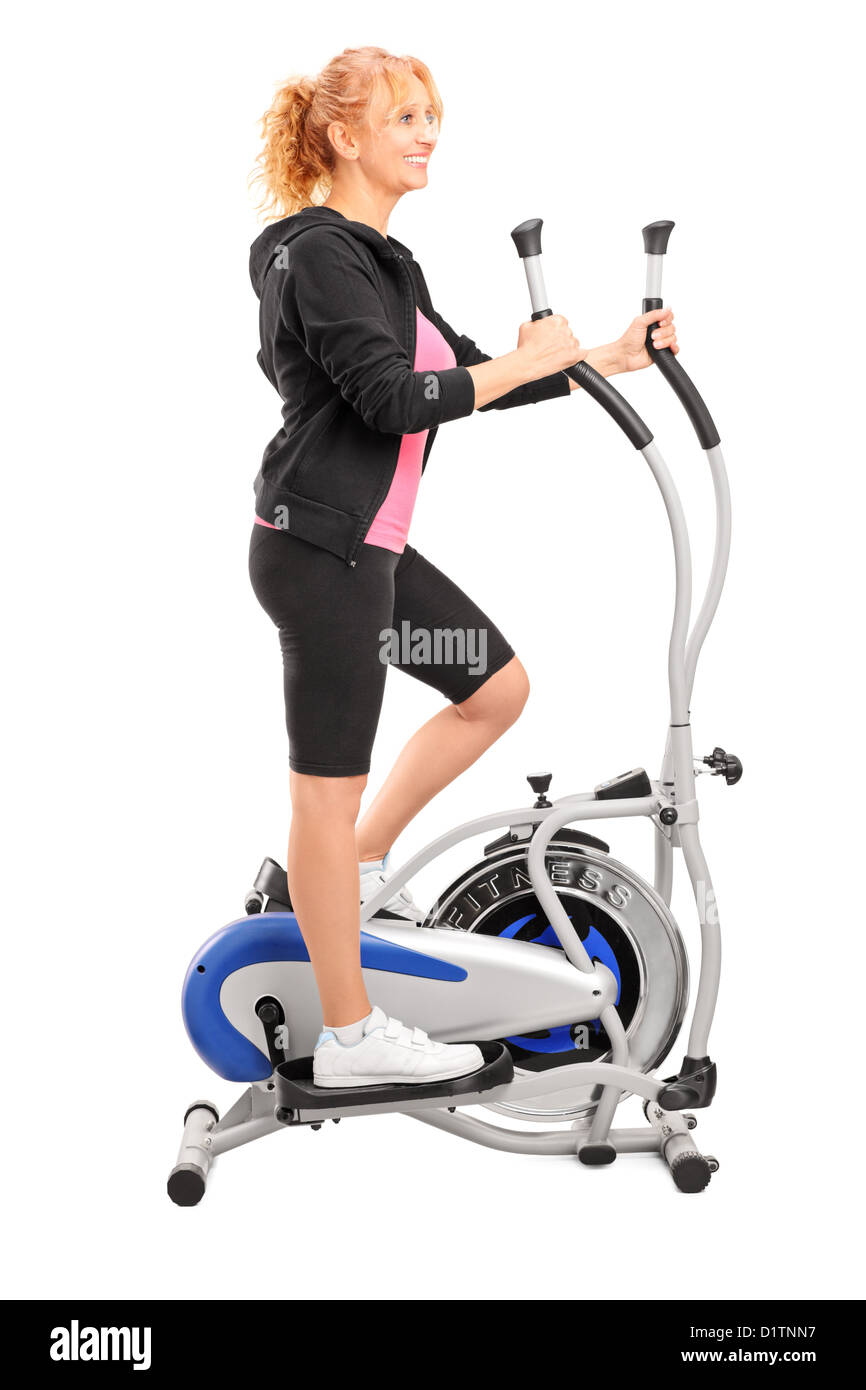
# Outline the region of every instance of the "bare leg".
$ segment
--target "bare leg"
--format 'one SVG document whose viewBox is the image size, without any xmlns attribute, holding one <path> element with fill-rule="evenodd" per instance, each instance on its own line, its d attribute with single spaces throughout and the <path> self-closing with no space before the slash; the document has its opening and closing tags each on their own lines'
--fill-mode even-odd
<svg viewBox="0 0 866 1390">
<path fill-rule="evenodd" d="M 354 829 L 367 776 L 323 777 L 291 772 L 290 777 L 292 812 L 287 863 L 287 873 L 292 903 L 311 961 L 323 1009 L 323 1021 L 337 1028 L 358 1021 L 371 1011 L 360 964 L 360 888 Z"/>
<path fill-rule="evenodd" d="M 528 678 L 519 660 L 515 658 L 485 682 L 478 692 L 458 706 L 449 705 L 430 720 L 409 740 L 361 823 L 356 826 L 366 776 L 330 778 L 290 772 L 292 815 L 287 861 L 287 873 L 292 902 L 309 953 L 322 1004 L 323 1020 L 337 1028 L 357 1021 L 371 1011 L 360 965 L 360 892 L 358 860 L 381 858 L 404 828 L 428 801 L 475 761 L 516 720 L 528 697 Z"/>
<path fill-rule="evenodd" d="M 449 704 L 418 730 L 404 747 L 382 787 L 356 827 L 357 858 L 362 861 L 382 858 L 405 827 L 434 796 L 470 766 L 516 721 L 526 702 L 529 692 L 528 677 L 519 659 L 515 657 L 486 681 L 476 693 L 458 705 Z"/>
</svg>

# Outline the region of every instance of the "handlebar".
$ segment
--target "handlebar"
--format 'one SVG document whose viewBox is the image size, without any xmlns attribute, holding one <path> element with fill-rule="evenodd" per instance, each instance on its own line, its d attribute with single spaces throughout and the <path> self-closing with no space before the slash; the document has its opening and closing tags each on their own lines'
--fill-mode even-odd
<svg viewBox="0 0 866 1390">
<path fill-rule="evenodd" d="M 696 387 L 669 348 L 656 349 L 652 341 L 652 330 L 648 328 L 646 343 L 648 353 L 682 404 L 695 430 L 702 448 L 706 450 L 719 446 L 720 437 L 709 411 Z M 642 228 L 644 248 L 647 255 L 647 293 L 643 301 L 642 313 L 646 313 L 663 307 L 661 292 L 662 258 L 666 253 L 670 234 L 676 224 L 671 221 L 657 221 Z"/>
<path fill-rule="evenodd" d="M 649 355 L 681 402 L 695 430 L 702 448 L 708 450 L 718 446 L 720 442 L 718 431 L 707 407 L 696 387 L 669 348 L 655 348 L 650 327 L 647 331 L 646 345 Z M 637 449 L 642 449 L 654 439 L 652 433 L 634 409 L 609 382 L 584 361 L 566 370 L 567 375 L 579 385 L 607 411 Z M 541 233 L 543 219 L 526 220 L 512 231 L 511 236 L 524 265 L 532 306 L 532 320 L 551 316 L 541 268 Z M 642 314 L 663 307 L 661 284 L 663 260 L 675 222 L 661 219 L 642 228 L 644 249 L 647 255 L 647 296 L 643 299 Z"/>
<path fill-rule="evenodd" d="M 567 375 L 581 385 L 606 410 L 644 457 L 662 494 L 669 520 L 675 560 L 676 595 L 668 658 L 672 730 L 688 725 L 690 701 L 698 656 L 716 611 L 725 578 L 730 546 L 731 522 L 730 492 L 717 429 L 700 395 L 670 349 L 655 349 L 648 329 L 646 346 L 652 361 L 658 366 L 685 408 L 706 454 L 713 480 L 716 514 L 716 537 L 712 564 L 701 608 L 689 633 L 691 605 L 691 558 L 686 519 L 675 484 L 647 426 L 621 395 L 584 361 L 566 370 Z M 531 298 L 533 320 L 550 315 L 541 267 L 541 219 L 532 219 L 517 226 L 511 235 L 524 266 Z M 644 313 L 663 306 L 661 295 L 662 268 L 674 222 L 662 221 L 646 225 L 642 232 L 647 259 L 647 294 L 643 304 Z M 678 756 L 670 735 L 664 758 L 661 781 L 666 781 Z M 680 774 L 694 777 L 689 766 Z"/>
<path fill-rule="evenodd" d="M 637 450 L 641 450 L 653 441 L 652 432 L 633 408 L 605 378 L 586 362 L 582 361 L 565 370 L 567 375 L 579 385 L 607 411 Z M 541 237 L 542 219 L 529 219 L 514 229 L 511 235 L 523 263 L 532 305 L 532 321 L 552 315 L 548 304 L 541 265 Z"/>
</svg>

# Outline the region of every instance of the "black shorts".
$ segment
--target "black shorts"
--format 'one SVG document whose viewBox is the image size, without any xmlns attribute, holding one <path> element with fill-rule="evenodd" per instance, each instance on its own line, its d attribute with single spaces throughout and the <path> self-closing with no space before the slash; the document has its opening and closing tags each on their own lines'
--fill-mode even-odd
<svg viewBox="0 0 866 1390">
<path fill-rule="evenodd" d="M 336 555 L 287 532 L 253 524 L 248 568 L 255 595 L 278 629 L 282 653 L 290 767 L 296 772 L 324 776 L 350 776 L 368 773 L 389 664 L 433 687 L 455 705 L 466 700 L 516 655 L 497 627 L 458 586 L 408 544 L 402 554 L 363 543 L 354 569 Z"/>
</svg>

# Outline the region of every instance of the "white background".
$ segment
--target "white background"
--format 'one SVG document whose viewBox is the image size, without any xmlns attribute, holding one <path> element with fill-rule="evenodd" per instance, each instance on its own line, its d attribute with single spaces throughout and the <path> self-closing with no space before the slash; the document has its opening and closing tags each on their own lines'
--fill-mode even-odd
<svg viewBox="0 0 866 1390">
<path fill-rule="evenodd" d="M 863 992 L 861 859 L 862 241 L 857 10 L 848 4 L 543 4 L 329 5 L 40 5 L 5 21 L 4 385 L 5 831 L 3 990 L 5 1279 L 10 1296 L 318 1298 L 852 1297 L 862 1295 L 861 1064 Z M 663 293 L 676 312 L 683 361 L 705 394 L 722 433 L 735 506 L 729 583 L 699 671 L 692 708 L 697 753 L 722 742 L 746 763 L 739 787 L 702 779 L 702 833 L 721 905 L 724 980 L 712 1043 L 720 1089 L 695 1136 L 722 1168 L 701 1197 L 681 1197 L 657 1158 L 633 1155 L 594 1172 L 570 1160 L 496 1154 L 394 1115 L 271 1137 L 220 1159 L 198 1209 L 177 1210 L 164 1193 L 188 1102 L 207 1095 L 226 1110 L 238 1089 L 210 1075 L 186 1042 L 178 1003 L 185 967 L 202 940 L 241 912 L 244 892 L 265 853 L 283 860 L 290 805 L 277 637 L 252 595 L 246 571 L 253 479 L 280 405 L 257 365 L 257 304 L 247 277 L 248 247 L 259 229 L 246 183 L 275 83 L 295 72 L 315 73 L 341 48 L 368 43 L 423 57 L 441 88 L 446 114 L 427 189 L 397 207 L 388 228 L 415 251 L 443 316 L 494 355 L 512 349 L 528 300 L 508 231 L 527 216 L 544 216 L 546 284 L 585 345 L 617 337 L 640 307 L 644 286 L 643 223 L 674 218 Z M 412 542 L 464 586 L 504 629 L 530 672 L 534 691 L 519 725 L 424 812 L 395 846 L 396 863 L 454 822 L 523 801 L 526 773 L 551 768 L 558 796 L 642 763 L 656 776 L 663 746 L 672 567 L 663 509 L 647 469 L 592 402 L 580 394 L 529 409 L 475 416 L 441 429 L 413 521 Z M 709 474 L 686 419 L 656 373 L 617 381 L 654 427 L 693 518 L 696 575 L 705 576 L 713 536 Z M 371 773 L 372 794 L 408 735 L 440 706 L 437 695 L 391 672 Z M 619 825 L 609 831 L 615 853 L 651 875 L 649 828 Z M 476 840 L 412 883 L 428 902 L 481 845 Z M 694 911 L 680 857 L 674 906 L 696 962 Z"/>
</svg>

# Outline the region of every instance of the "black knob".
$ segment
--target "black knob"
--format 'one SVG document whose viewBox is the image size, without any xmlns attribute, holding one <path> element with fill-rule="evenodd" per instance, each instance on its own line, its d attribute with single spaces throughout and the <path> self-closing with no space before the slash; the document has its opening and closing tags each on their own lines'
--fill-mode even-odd
<svg viewBox="0 0 866 1390">
<path fill-rule="evenodd" d="M 276 1005 L 271 1001 L 266 1001 L 258 1006 L 256 1012 L 261 1022 L 265 1024 L 273 1024 L 279 1021 L 279 1011 Z"/>
<path fill-rule="evenodd" d="M 743 775 L 743 766 L 741 761 L 736 755 L 728 754 L 724 748 L 716 746 L 712 754 L 703 758 L 703 762 L 712 769 L 713 775 L 724 775 L 727 785 L 735 785 Z"/>
<path fill-rule="evenodd" d="M 736 755 L 728 754 L 725 759 L 725 763 L 724 774 L 727 785 L 734 785 L 739 781 L 743 774 L 743 766 L 741 761 Z"/>
<path fill-rule="evenodd" d="M 678 820 L 678 813 L 675 807 L 665 807 L 660 811 L 659 818 L 663 825 L 673 825 Z"/>
<path fill-rule="evenodd" d="M 527 776 L 527 780 L 531 788 L 537 795 L 546 793 L 549 789 L 552 778 L 552 773 Z"/>
</svg>

